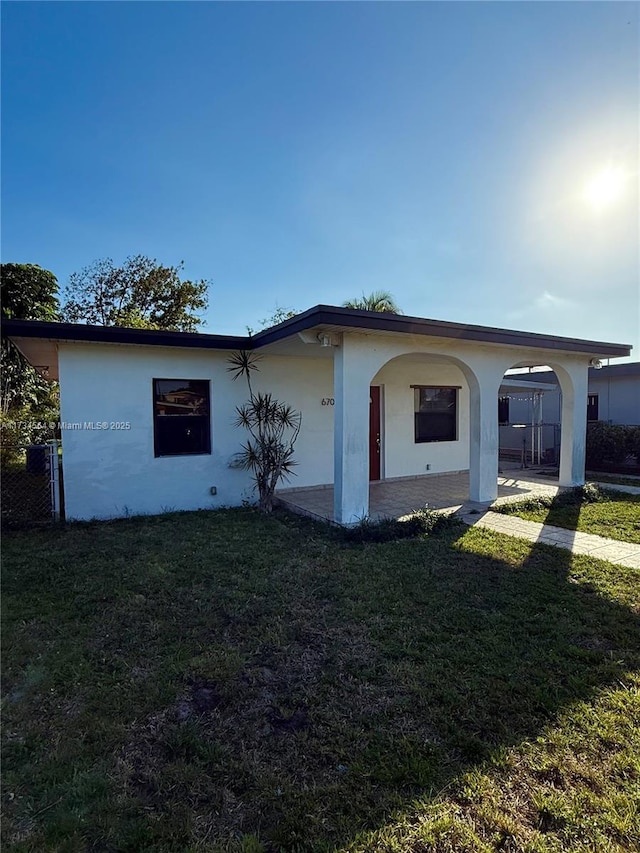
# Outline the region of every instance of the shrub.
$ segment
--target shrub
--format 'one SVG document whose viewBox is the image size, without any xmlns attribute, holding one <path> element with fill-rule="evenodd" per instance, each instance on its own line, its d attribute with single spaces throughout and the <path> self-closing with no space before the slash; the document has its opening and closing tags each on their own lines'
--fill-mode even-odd
<svg viewBox="0 0 640 853">
<path fill-rule="evenodd" d="M 342 541 L 350 543 L 363 543 L 368 542 L 379 543 L 408 538 L 415 538 L 439 532 L 457 523 L 452 515 L 446 515 L 425 506 L 407 518 L 401 520 L 390 518 L 375 520 L 364 518 L 356 526 L 345 528 L 340 528 L 338 535 Z"/>
<path fill-rule="evenodd" d="M 586 442 L 586 468 L 599 469 L 608 463 L 619 464 L 624 462 L 630 452 L 629 427 L 610 424 L 599 421 L 588 424 Z"/>
<path fill-rule="evenodd" d="M 521 511 L 535 511 L 554 508 L 573 506 L 581 506 L 587 504 L 607 502 L 611 500 L 611 492 L 601 488 L 590 482 L 585 485 L 562 491 L 554 496 L 544 495 L 511 501 L 507 503 L 492 507 L 492 511 L 498 512 L 509 515 L 516 514 Z"/>
<path fill-rule="evenodd" d="M 627 451 L 630 456 L 634 456 L 637 464 L 640 464 L 640 426 L 627 426 Z"/>
</svg>

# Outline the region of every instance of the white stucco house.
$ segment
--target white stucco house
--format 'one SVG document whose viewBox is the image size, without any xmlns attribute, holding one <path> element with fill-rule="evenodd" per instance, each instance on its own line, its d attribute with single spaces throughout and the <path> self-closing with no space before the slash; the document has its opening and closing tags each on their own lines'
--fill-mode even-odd
<svg viewBox="0 0 640 853">
<path fill-rule="evenodd" d="M 554 370 L 562 391 L 560 484 L 583 483 L 589 363 L 593 360 L 629 356 L 629 346 L 319 305 L 251 338 L 23 321 L 5 321 L 4 330 L 32 364 L 60 383 L 66 517 L 88 519 L 239 504 L 253 494 L 249 473 L 229 467 L 245 436 L 234 424 L 235 408 L 247 399 L 246 385 L 232 380 L 227 361 L 231 351 L 251 349 L 263 357 L 253 384 L 302 411 L 303 422 L 296 448 L 296 486 L 334 485 L 334 521 L 350 525 L 368 514 L 370 481 L 468 470 L 470 499 L 488 503 L 496 497 L 498 466 L 498 397 L 505 370 L 546 364 Z"/>
</svg>

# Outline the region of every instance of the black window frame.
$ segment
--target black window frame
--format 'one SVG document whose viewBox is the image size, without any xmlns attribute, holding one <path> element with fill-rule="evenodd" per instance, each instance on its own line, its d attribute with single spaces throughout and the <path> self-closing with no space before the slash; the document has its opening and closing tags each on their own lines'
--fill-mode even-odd
<svg viewBox="0 0 640 853">
<path fill-rule="evenodd" d="M 595 393 L 588 393 L 587 402 L 587 422 L 594 422 L 599 420 L 599 394 Z"/>
<path fill-rule="evenodd" d="M 412 385 L 411 387 L 414 391 L 414 443 L 448 443 L 458 441 L 459 431 L 459 386 L 425 385 Z M 444 409 L 440 411 L 434 408 L 430 411 L 422 409 L 421 391 L 453 391 L 453 412 L 447 413 Z M 453 427 L 447 435 L 428 433 L 427 427 L 431 416 L 432 422 L 434 414 L 441 425 L 447 419 L 442 415 L 447 415 Z"/>
<path fill-rule="evenodd" d="M 152 406 L 154 430 L 154 458 L 160 458 L 190 456 L 211 455 L 211 384 L 209 379 L 189 379 L 162 377 L 152 378 Z M 158 384 L 163 382 L 175 384 L 192 385 L 198 385 L 204 393 L 206 412 L 195 414 L 158 414 L 158 405 L 162 403 L 161 396 L 170 392 L 166 391 L 162 392 Z M 167 429 L 162 422 L 169 418 L 174 429 L 180 425 L 197 427 L 200 433 L 200 440 L 196 449 L 168 449 L 168 444 L 176 439 L 176 434 Z"/>
</svg>

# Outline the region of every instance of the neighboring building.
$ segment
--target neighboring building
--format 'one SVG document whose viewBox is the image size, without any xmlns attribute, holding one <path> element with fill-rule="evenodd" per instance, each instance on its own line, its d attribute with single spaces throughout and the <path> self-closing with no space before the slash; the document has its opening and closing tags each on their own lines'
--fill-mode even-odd
<svg viewBox="0 0 640 853">
<path fill-rule="evenodd" d="M 529 463 L 542 464 L 556 461 L 560 445 L 560 412 L 558 408 L 560 400 L 555 374 L 535 372 L 524 374 L 510 374 L 503 379 L 499 390 L 498 411 L 500 455 L 503 469 L 508 467 L 508 460 L 516 461 L 520 464 Z M 538 380 L 539 376 L 544 376 L 544 381 Z"/>
<path fill-rule="evenodd" d="M 239 504 L 253 495 L 249 473 L 229 466 L 246 435 L 234 426 L 235 410 L 248 397 L 245 384 L 232 381 L 227 362 L 231 350 L 252 349 L 263 357 L 253 384 L 302 411 L 303 422 L 296 448 L 296 486 L 334 485 L 334 519 L 351 524 L 369 513 L 369 481 L 455 471 L 469 471 L 469 498 L 485 503 L 496 498 L 498 465 L 498 396 L 508 368 L 552 365 L 563 393 L 560 484 L 583 483 L 586 421 L 588 365 L 592 359 L 629 356 L 628 346 L 319 305 L 251 338 L 22 321 L 5 321 L 4 330 L 32 364 L 60 382 L 66 517 L 85 519 Z"/>
<path fill-rule="evenodd" d="M 524 373 L 510 373 L 503 382 L 500 391 L 499 415 L 500 431 L 500 449 L 503 457 L 516 457 L 525 446 L 528 461 L 532 461 L 556 462 L 560 444 L 560 430 L 562 406 L 562 394 L 554 371 L 536 371 Z M 640 363 L 634 362 L 589 368 L 588 379 L 588 393 L 586 405 L 587 422 L 599 420 L 614 424 L 640 425 Z M 517 425 L 527 425 L 524 433 Z M 542 452 L 535 455 L 539 448 Z"/>
</svg>

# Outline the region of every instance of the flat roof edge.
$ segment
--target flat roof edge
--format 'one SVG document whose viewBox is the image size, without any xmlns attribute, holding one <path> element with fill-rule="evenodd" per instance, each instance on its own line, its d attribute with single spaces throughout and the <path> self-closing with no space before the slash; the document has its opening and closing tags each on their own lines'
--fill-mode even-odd
<svg viewBox="0 0 640 853">
<path fill-rule="evenodd" d="M 166 346 L 196 348 L 241 349 L 250 346 L 250 337 L 213 335 L 199 333 L 162 330 L 136 329 L 113 326 L 98 326 L 12 319 L 2 321 L 2 335 L 11 338 L 40 338 L 53 340 L 95 343 L 113 343 L 154 346 Z"/>
<path fill-rule="evenodd" d="M 364 311 L 325 305 L 318 305 L 292 318 L 252 336 L 226 336 L 200 333 L 96 326 L 23 320 L 3 320 L 2 334 L 9 337 L 47 338 L 51 340 L 220 349 L 257 349 L 317 326 L 327 325 L 351 329 L 429 336 L 518 347 L 563 351 L 613 357 L 625 357 L 631 355 L 632 345 L 580 339 L 515 330 L 456 323 L 402 315 Z"/>
<path fill-rule="evenodd" d="M 526 345 L 538 348 L 563 349 L 584 352 L 595 352 L 602 353 L 604 349 L 610 350 L 612 356 L 629 356 L 633 345 L 574 338 L 501 328 L 458 323 L 389 313 L 363 311 L 332 306 L 318 305 L 303 314 L 300 318 L 315 312 L 317 316 L 316 325 L 323 323 L 360 328 L 441 337 L 447 337 L 452 339 L 485 341 L 518 346 Z M 292 319 L 259 334 L 257 338 L 280 329 L 298 318 Z"/>
</svg>

